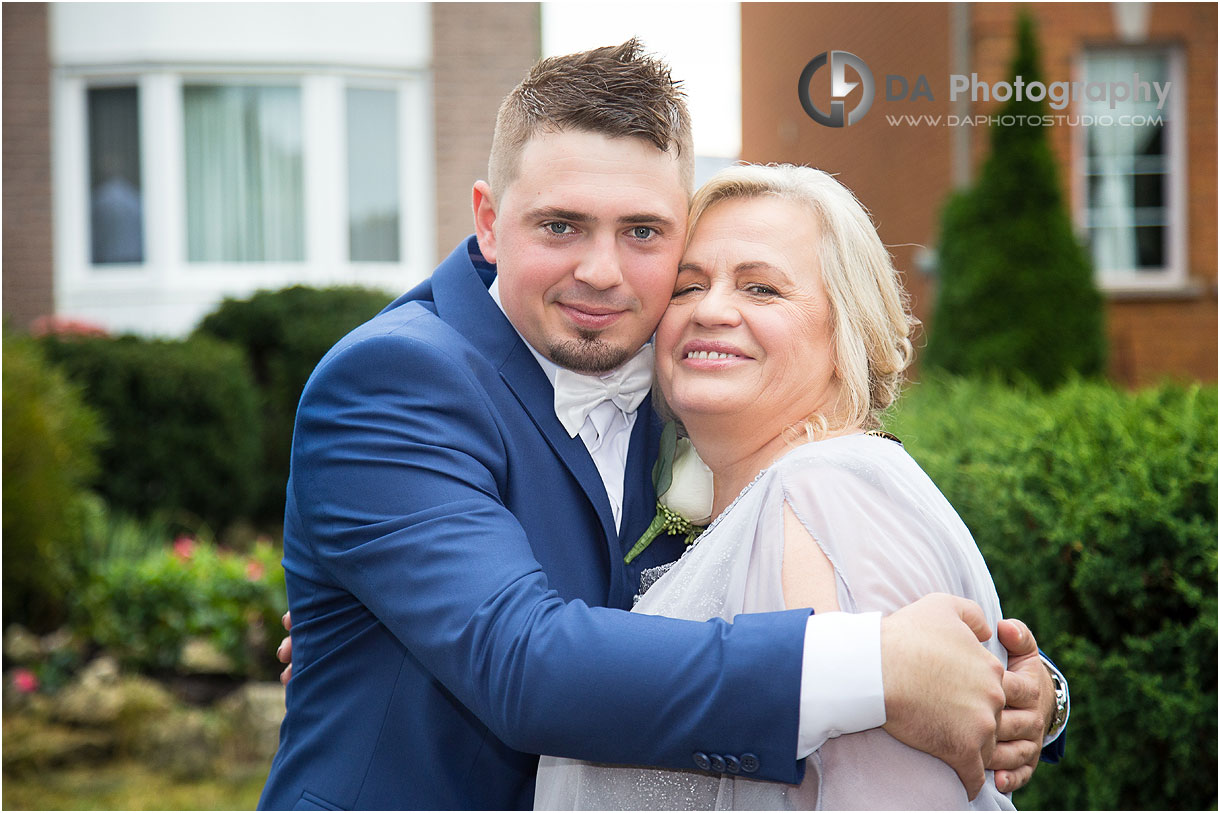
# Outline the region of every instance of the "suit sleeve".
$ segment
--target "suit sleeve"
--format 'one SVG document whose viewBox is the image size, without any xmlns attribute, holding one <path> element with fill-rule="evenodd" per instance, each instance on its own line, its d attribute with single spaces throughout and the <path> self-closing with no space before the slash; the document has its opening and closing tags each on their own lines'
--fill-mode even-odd
<svg viewBox="0 0 1220 813">
<path fill-rule="evenodd" d="M 590 760 L 689 769 L 695 752 L 757 755 L 759 778 L 799 783 L 804 763 L 795 761 L 801 658 L 807 611 L 740 616 L 734 624 L 679 621 L 562 601 L 549 586 L 520 525 L 500 500 L 506 484 L 504 429 L 486 393 L 463 362 L 421 339 L 385 334 L 359 341 L 327 357 L 307 386 L 299 407 L 292 465 L 293 498 L 313 556 L 330 576 L 376 616 L 448 690 L 514 749 Z"/>
</svg>

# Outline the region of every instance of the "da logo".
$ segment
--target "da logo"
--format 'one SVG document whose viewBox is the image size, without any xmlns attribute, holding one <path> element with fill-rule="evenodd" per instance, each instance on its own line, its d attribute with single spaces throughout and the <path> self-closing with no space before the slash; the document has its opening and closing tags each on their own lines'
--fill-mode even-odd
<svg viewBox="0 0 1220 813">
<path fill-rule="evenodd" d="M 843 127 L 857 123 L 868 112 L 874 99 L 875 91 L 873 75 L 864 61 L 852 53 L 836 50 L 820 54 L 811 60 L 801 73 L 798 88 L 798 95 L 804 111 L 816 122 L 824 126 Z M 830 68 L 832 101 L 829 114 L 818 108 L 813 102 L 810 92 L 810 85 L 815 73 L 829 63 Z M 847 113 L 845 99 L 851 91 L 862 84 L 863 88 L 861 99 L 855 108 Z M 848 81 L 846 70 L 850 67 L 860 81 Z"/>
</svg>

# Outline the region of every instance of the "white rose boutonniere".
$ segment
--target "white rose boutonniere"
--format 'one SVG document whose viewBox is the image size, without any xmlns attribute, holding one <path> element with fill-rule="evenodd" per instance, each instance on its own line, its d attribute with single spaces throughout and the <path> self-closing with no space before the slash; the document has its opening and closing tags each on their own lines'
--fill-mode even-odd
<svg viewBox="0 0 1220 813">
<path fill-rule="evenodd" d="M 649 527 L 624 558 L 625 563 L 629 563 L 644 550 L 661 533 L 677 534 L 686 533 L 688 546 L 702 533 L 711 517 L 713 498 L 713 474 L 700 458 L 688 438 L 677 438 L 675 423 L 669 421 L 663 430 L 658 458 L 654 466 L 652 478 L 657 496 L 657 512 Z"/>
</svg>

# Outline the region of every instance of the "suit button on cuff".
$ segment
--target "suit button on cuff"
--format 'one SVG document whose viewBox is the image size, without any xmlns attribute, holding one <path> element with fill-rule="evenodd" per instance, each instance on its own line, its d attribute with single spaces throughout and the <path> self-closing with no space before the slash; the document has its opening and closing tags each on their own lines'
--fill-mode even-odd
<svg viewBox="0 0 1220 813">
<path fill-rule="evenodd" d="M 746 773 L 756 773 L 760 766 L 759 761 L 756 755 L 747 753 L 742 755 L 740 759 L 741 770 Z"/>
<path fill-rule="evenodd" d="M 720 773 L 724 773 L 727 769 L 726 760 L 721 755 L 715 754 L 710 754 L 709 758 L 711 770 Z"/>
<path fill-rule="evenodd" d="M 724 759 L 728 772 L 734 774 L 740 773 L 742 768 L 740 760 L 734 756 L 726 755 Z"/>
<path fill-rule="evenodd" d="M 707 754 L 700 752 L 695 752 L 693 755 L 694 763 L 699 770 L 708 771 L 711 767 L 711 762 Z"/>
</svg>

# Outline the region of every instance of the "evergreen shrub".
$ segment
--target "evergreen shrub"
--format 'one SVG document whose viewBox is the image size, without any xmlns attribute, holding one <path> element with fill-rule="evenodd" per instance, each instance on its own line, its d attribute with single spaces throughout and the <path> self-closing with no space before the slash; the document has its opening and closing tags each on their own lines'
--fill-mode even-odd
<svg viewBox="0 0 1220 813">
<path fill-rule="evenodd" d="M 34 340 L 3 332 L 3 612 L 6 623 L 16 622 L 46 632 L 65 620 L 73 582 L 72 559 L 82 545 L 88 487 L 98 470 L 97 451 L 105 436 L 98 415 L 85 404 L 80 389 L 49 364 Z"/>
<path fill-rule="evenodd" d="M 1133 394 L 1077 379 L 1046 395 L 1029 385 L 1013 388 L 994 382 L 927 376 L 899 402 L 887 424 L 950 500 L 973 533 L 992 572 L 1005 614 L 1027 621 L 1042 647 L 1068 675 L 1072 698 L 1067 756 L 1058 766 L 1043 766 L 1014 800 L 1019 809 L 1075 809 L 1214 808 L 1216 803 L 1217 715 L 1217 388 L 1168 384 Z"/>
<path fill-rule="evenodd" d="M 1007 102 L 997 111 L 1001 124 L 991 127 L 991 152 L 974 187 L 952 196 L 944 208 L 938 247 L 939 289 L 923 363 L 963 375 L 996 373 L 1010 380 L 1029 378 L 1045 388 L 1052 388 L 1072 375 L 1099 376 L 1104 373 L 1106 350 L 1102 299 L 1093 280 L 1091 262 L 1076 237 L 1061 193 L 1057 169 L 1044 126 L 1027 123 L 1046 115 L 1045 103 L 1024 98 Z M 1024 15 L 1019 23 L 1018 46 L 1012 72 L 1028 84 L 1041 79 L 1032 21 Z"/>
<path fill-rule="evenodd" d="M 83 388 L 86 401 L 100 413 L 112 440 L 101 456 L 104 475 L 95 483 L 98 491 L 114 508 L 145 518 L 162 511 L 193 516 L 218 529 L 247 515 L 252 506 L 259 465 L 260 426 L 256 392 L 241 349 L 205 337 L 182 341 L 152 340 L 129 336 L 114 338 L 63 338 L 50 335 L 41 340 L 50 358 Z"/>
<path fill-rule="evenodd" d="M 259 390 L 263 429 L 261 476 L 255 515 L 263 522 L 282 523 L 294 420 L 297 406 L 306 381 L 321 358 L 343 336 L 378 313 L 392 300 L 391 294 L 359 287 L 315 288 L 296 286 L 276 291 L 262 291 L 245 300 L 227 299 L 202 321 L 196 332 L 231 342 L 245 349 Z"/>
</svg>

